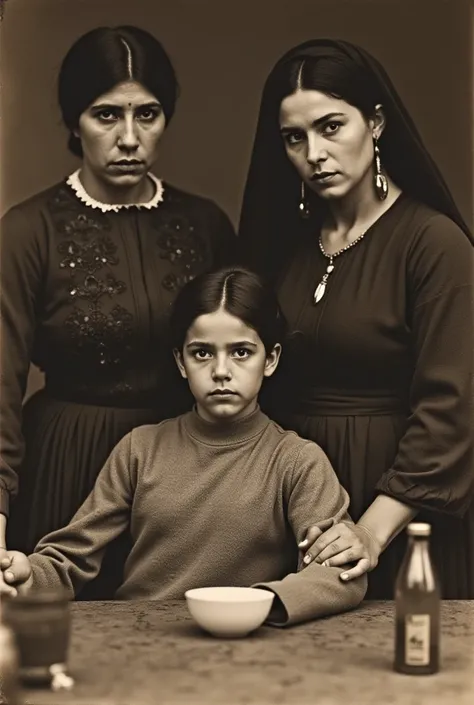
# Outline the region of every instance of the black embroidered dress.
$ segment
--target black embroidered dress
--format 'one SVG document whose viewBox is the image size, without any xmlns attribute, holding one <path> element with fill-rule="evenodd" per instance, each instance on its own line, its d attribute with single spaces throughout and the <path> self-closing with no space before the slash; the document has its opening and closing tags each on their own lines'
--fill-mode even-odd
<svg viewBox="0 0 474 705">
<path fill-rule="evenodd" d="M 190 400 L 175 368 L 167 336 L 167 314 L 178 289 L 197 273 L 227 260 L 235 238 L 229 220 L 214 203 L 157 181 L 154 199 L 139 206 L 110 206 L 93 201 L 82 188 L 76 172 L 67 180 L 9 210 L 2 222 L 1 279 L 1 423 L 0 508 L 7 514 L 9 496 L 19 494 L 11 504 L 8 531 L 9 548 L 31 552 L 41 536 L 67 523 L 89 492 L 100 469 L 114 445 L 135 426 L 159 421 L 183 411 Z M 45 372 L 46 386 L 22 407 L 30 360 Z"/>
</svg>

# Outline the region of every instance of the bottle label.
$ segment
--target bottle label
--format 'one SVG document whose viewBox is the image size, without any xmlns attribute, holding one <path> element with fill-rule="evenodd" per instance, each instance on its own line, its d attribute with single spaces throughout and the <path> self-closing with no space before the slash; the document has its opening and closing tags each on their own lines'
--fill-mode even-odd
<svg viewBox="0 0 474 705">
<path fill-rule="evenodd" d="M 429 665 L 430 657 L 430 615 L 426 614 L 407 614 L 405 622 L 405 664 L 412 666 L 424 666 Z"/>
</svg>

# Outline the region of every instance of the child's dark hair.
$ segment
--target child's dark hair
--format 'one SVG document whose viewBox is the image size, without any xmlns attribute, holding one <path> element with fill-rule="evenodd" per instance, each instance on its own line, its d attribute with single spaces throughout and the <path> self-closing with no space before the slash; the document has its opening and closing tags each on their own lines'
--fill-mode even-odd
<svg viewBox="0 0 474 705">
<path fill-rule="evenodd" d="M 263 343 L 267 354 L 270 354 L 276 343 L 282 343 L 286 332 L 286 323 L 273 290 L 259 275 L 245 268 L 239 267 L 227 267 L 202 274 L 191 281 L 180 291 L 173 306 L 170 322 L 173 347 L 182 350 L 187 332 L 197 317 L 222 309 L 241 320 L 257 332 Z"/>
</svg>

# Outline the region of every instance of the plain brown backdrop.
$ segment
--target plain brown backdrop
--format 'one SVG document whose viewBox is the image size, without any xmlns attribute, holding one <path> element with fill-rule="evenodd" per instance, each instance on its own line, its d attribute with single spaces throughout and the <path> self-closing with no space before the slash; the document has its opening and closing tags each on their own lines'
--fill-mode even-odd
<svg viewBox="0 0 474 705">
<path fill-rule="evenodd" d="M 4 0 L 4 18 L 1 24 L 1 154 L 0 211 L 61 179 L 77 167 L 77 160 L 66 151 L 66 132 L 61 123 L 55 92 L 56 75 L 63 56 L 75 38 L 98 25 L 134 24 L 152 32 L 161 40 L 174 62 L 181 86 L 181 95 L 175 116 L 164 138 L 156 173 L 176 185 L 216 199 L 236 224 L 264 80 L 278 57 L 294 44 L 320 36 L 351 40 L 372 52 L 385 66 L 416 123 L 427 146 L 442 171 L 466 220 L 472 225 L 474 216 L 473 149 L 473 14 L 470 0 Z M 33 375 L 30 391 L 40 383 L 37 375 Z"/>
</svg>

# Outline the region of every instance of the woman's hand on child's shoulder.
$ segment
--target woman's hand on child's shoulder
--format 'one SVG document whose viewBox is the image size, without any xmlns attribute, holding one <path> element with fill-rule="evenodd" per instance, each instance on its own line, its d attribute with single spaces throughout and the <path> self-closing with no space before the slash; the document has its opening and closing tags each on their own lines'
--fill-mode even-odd
<svg viewBox="0 0 474 705">
<path fill-rule="evenodd" d="M 22 587 L 26 588 L 31 579 L 31 566 L 28 557 L 23 553 L 16 551 L 6 551 L 0 561 L 0 595 L 7 595 L 14 598 L 18 593 L 18 589 Z"/>
<path fill-rule="evenodd" d="M 337 567 L 344 566 L 350 563 L 355 563 L 355 566 L 341 573 L 341 579 L 346 582 L 356 578 L 372 570 L 376 567 L 382 549 L 375 537 L 364 526 L 343 522 L 333 524 L 332 519 L 330 525 L 323 527 L 324 522 L 311 526 L 306 533 L 305 540 L 299 543 L 299 547 L 306 551 L 303 560 L 303 565 L 307 566 L 314 561 L 326 567 Z"/>
</svg>

